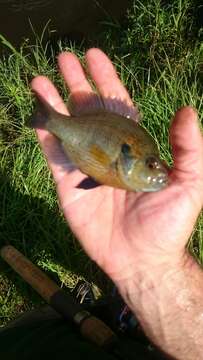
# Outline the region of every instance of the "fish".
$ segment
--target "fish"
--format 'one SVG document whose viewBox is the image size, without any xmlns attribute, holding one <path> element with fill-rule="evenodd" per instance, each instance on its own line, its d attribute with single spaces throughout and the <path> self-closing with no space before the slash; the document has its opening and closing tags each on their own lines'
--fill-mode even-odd
<svg viewBox="0 0 203 360">
<path fill-rule="evenodd" d="M 129 107 L 125 102 L 118 99 L 103 99 L 98 95 L 93 96 L 81 94 L 71 98 L 69 104 L 70 116 L 59 113 L 48 104 L 45 99 L 37 95 L 37 104 L 36 109 L 30 120 L 30 124 L 31 128 L 45 129 L 56 136 L 59 140 L 67 157 L 80 171 L 96 181 L 97 183 L 134 192 L 152 192 L 160 190 L 166 187 L 168 183 L 168 172 L 159 155 L 158 147 L 151 135 L 137 122 L 140 115 L 139 110 L 135 107 Z"/>
</svg>

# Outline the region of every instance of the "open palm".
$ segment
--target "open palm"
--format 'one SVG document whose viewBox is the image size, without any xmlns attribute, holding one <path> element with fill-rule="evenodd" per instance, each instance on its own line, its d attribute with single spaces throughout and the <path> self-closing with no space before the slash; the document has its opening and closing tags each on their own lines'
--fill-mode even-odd
<svg viewBox="0 0 203 360">
<path fill-rule="evenodd" d="M 203 196 L 203 142 L 201 133 L 199 129 L 196 112 L 191 107 L 185 107 L 177 112 L 171 128 L 170 134 L 174 160 L 174 167 L 170 171 L 170 182 L 168 188 L 155 193 L 134 193 L 101 185 L 91 189 L 83 189 L 76 187 L 86 176 L 78 170 L 71 171 L 65 168 L 54 162 L 53 155 L 59 148 L 58 139 L 44 130 L 37 130 L 37 135 L 50 167 L 56 184 L 61 207 L 70 226 L 88 255 L 115 281 L 132 277 L 139 267 L 150 268 L 166 261 L 175 262 L 184 254 L 186 244 L 202 206 Z M 105 54 L 100 49 L 91 49 L 85 54 L 89 72 L 101 96 L 106 97 L 115 97 L 124 101 L 132 107 L 132 102 L 126 90 L 121 83 L 112 64 Z M 83 91 L 91 94 L 93 91 L 76 56 L 71 53 L 61 53 L 58 60 L 60 69 L 69 89 L 72 94 Z M 46 77 L 38 76 L 32 82 L 32 89 L 43 97 L 60 113 L 69 114 L 67 109 L 53 84 Z"/>
</svg>

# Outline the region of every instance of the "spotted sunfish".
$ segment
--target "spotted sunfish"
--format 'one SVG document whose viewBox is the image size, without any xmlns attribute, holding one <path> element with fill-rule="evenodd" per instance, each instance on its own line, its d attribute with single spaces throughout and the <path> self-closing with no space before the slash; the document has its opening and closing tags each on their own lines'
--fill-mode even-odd
<svg viewBox="0 0 203 360">
<path fill-rule="evenodd" d="M 93 96 L 91 101 L 83 101 L 83 105 L 78 107 L 78 112 L 76 105 L 70 116 L 64 115 L 56 111 L 43 99 L 37 96 L 37 106 L 30 122 L 30 127 L 45 129 L 55 135 L 60 141 L 65 153 L 70 161 L 85 174 L 94 179 L 97 183 L 136 192 L 148 192 L 157 191 L 164 188 L 168 182 L 168 173 L 159 156 L 158 148 L 155 142 L 148 132 L 138 123 L 139 111 L 135 108 L 136 117 L 131 116 L 131 112 L 127 112 L 128 106 L 117 99 L 103 100 L 97 96 Z M 70 106 L 73 110 L 75 106 Z"/>
</svg>

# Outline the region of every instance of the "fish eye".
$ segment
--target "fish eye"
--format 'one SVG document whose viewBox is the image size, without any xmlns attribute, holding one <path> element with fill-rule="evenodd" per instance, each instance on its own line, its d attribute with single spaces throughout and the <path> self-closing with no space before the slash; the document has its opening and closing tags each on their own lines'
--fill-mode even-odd
<svg viewBox="0 0 203 360">
<path fill-rule="evenodd" d="M 123 143 L 125 144 L 122 144 L 121 149 L 122 154 L 127 155 L 129 155 L 130 151 L 131 153 L 131 149 L 130 145 L 127 144 L 127 143 Z"/>
<path fill-rule="evenodd" d="M 145 162 L 146 166 L 150 169 L 155 169 L 159 167 L 159 163 L 156 158 L 157 157 L 151 156 L 147 157 L 147 158 Z"/>
</svg>

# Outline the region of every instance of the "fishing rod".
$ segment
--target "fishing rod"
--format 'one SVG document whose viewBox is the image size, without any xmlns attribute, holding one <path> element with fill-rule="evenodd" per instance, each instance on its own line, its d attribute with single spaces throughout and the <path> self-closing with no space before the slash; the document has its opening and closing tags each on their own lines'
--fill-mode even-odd
<svg viewBox="0 0 203 360">
<path fill-rule="evenodd" d="M 76 328 L 78 328 L 82 336 L 93 343 L 102 348 L 113 355 L 118 359 L 123 360 L 133 360 L 137 359 L 142 360 L 148 359 L 149 360 L 166 360 L 166 356 L 158 351 L 151 352 L 144 346 L 136 341 L 133 344 L 122 340 L 122 338 L 118 338 L 114 332 L 102 321 L 93 315 L 88 311 L 84 310 L 68 292 L 63 290 L 40 269 L 29 260 L 20 252 L 14 247 L 10 245 L 5 245 L 0 250 L 0 255 L 27 283 L 31 285 L 42 298 L 57 312 L 65 319 L 75 324 Z"/>
<path fill-rule="evenodd" d="M 104 348 L 108 348 L 116 342 L 117 338 L 114 332 L 102 321 L 94 316 L 88 311 L 84 310 L 66 290 L 66 292 L 62 289 L 41 270 L 29 260 L 20 252 L 14 247 L 10 245 L 6 245 L 1 248 L 0 255 L 26 282 L 30 284 L 43 299 L 57 312 L 65 319 L 74 323 L 79 330 L 83 337 L 97 345 Z"/>
</svg>

